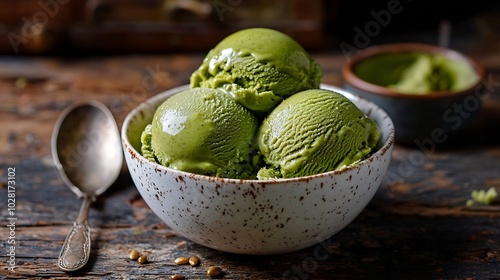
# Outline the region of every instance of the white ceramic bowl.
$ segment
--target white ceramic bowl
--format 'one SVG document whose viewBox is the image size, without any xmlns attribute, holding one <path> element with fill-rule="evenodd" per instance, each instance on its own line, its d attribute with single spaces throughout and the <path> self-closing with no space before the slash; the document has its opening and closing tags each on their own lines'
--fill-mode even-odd
<svg viewBox="0 0 500 280">
<path fill-rule="evenodd" d="M 378 124 L 381 131 L 381 137 L 378 150 L 373 155 L 354 166 L 341 171 L 335 171 L 299 178 L 272 180 L 246 180 L 219 178 L 200 175 L 170 169 L 149 161 L 140 154 L 140 135 L 144 127 L 150 122 L 157 107 L 170 96 L 188 88 L 183 86 L 158 94 L 131 111 L 126 118 L 122 127 L 122 142 L 128 168 L 138 191 L 155 214 L 170 227 L 184 237 L 202 245 L 226 252 L 245 254 L 276 254 L 294 251 L 308 247 L 330 237 L 348 225 L 367 205 L 377 190 L 388 168 L 394 143 L 394 129 L 392 121 L 384 111 L 371 102 L 352 95 L 337 87 L 322 85 L 322 88 L 330 89 L 345 95 Z"/>
</svg>

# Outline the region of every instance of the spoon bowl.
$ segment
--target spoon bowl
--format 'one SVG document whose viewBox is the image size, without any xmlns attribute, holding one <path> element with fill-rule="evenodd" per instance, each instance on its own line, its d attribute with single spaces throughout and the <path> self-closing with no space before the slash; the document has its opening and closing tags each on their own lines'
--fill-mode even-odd
<svg viewBox="0 0 500 280">
<path fill-rule="evenodd" d="M 53 159 L 63 181 L 79 197 L 84 199 L 77 219 L 64 244 L 59 257 L 58 266 L 65 271 L 75 271 L 81 268 L 87 263 L 90 252 L 90 228 L 87 221 L 88 209 L 95 198 L 109 188 L 119 175 L 122 166 L 123 158 L 120 142 L 120 134 L 112 114 L 106 106 L 96 101 L 86 101 L 76 103 L 65 109 L 61 114 L 55 125 L 51 142 Z"/>
</svg>

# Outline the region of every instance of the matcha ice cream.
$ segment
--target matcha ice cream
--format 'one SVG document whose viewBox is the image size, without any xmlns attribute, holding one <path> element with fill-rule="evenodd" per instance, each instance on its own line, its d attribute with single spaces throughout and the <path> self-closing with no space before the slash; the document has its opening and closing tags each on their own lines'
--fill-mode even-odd
<svg viewBox="0 0 500 280">
<path fill-rule="evenodd" d="M 242 106 L 237 103 L 222 91 L 217 89 L 196 88 L 181 92 L 169 98 L 158 108 L 153 117 L 152 123 L 146 127 L 141 137 L 142 147 L 142 154 L 149 159 L 171 168 L 199 174 L 219 177 L 236 178 L 255 178 L 256 163 L 253 162 L 256 150 L 255 135 L 259 124 L 255 116 Z"/>
<path fill-rule="evenodd" d="M 304 51 L 300 45 L 285 34 L 269 29 L 255 28 L 240 31 L 230 35 L 209 52 L 202 64 L 191 76 L 191 89 L 176 94 L 167 99 L 156 111 L 151 124 L 144 129 L 141 138 L 143 155 L 150 160 L 171 168 L 203 175 L 240 179 L 257 179 L 288 178 L 311 175 L 346 167 L 363 159 L 372 152 L 380 136 L 376 124 L 365 116 L 352 102 L 342 95 L 332 91 L 319 89 L 322 72 L 319 65 Z"/>
<path fill-rule="evenodd" d="M 269 112 L 284 99 L 300 91 L 319 87 L 322 72 L 318 63 L 312 59 L 298 43 L 288 36 L 278 31 L 262 28 L 252 28 L 236 32 L 222 40 L 216 47 L 209 52 L 198 69 L 191 76 L 191 87 L 214 88 L 222 89 L 239 103 L 251 110 L 263 114 Z"/>
<path fill-rule="evenodd" d="M 434 55 L 426 53 L 411 52 L 409 53 L 397 53 L 381 54 L 365 60 L 357 64 L 354 69 L 357 76 L 366 81 L 374 84 L 395 89 L 402 93 L 413 94 L 425 94 L 437 91 L 453 91 L 455 92 L 467 89 L 475 84 L 479 78 L 472 66 L 464 62 L 455 61 L 441 55 Z M 379 75 L 382 71 L 385 75 Z"/>
<path fill-rule="evenodd" d="M 311 175 L 343 168 L 364 159 L 375 147 L 380 137 L 380 133 L 376 124 L 362 113 L 351 101 L 342 95 L 332 91 L 320 89 L 313 89 L 298 93 L 286 99 L 269 114 L 260 127 L 258 134 L 258 145 L 267 165 L 258 172 L 258 179 L 279 178 L 290 178 Z"/>
</svg>

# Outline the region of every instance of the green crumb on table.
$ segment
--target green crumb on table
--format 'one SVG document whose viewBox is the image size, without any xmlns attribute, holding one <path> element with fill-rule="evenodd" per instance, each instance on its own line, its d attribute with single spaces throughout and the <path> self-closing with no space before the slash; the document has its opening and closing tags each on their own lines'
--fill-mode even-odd
<svg viewBox="0 0 500 280">
<path fill-rule="evenodd" d="M 476 203 L 481 204 L 489 205 L 496 201 L 498 194 L 495 188 L 494 187 L 490 187 L 487 191 L 483 190 L 473 190 L 471 193 L 471 199 L 469 199 L 466 203 L 466 207 L 470 207 L 476 204 Z"/>
<path fill-rule="evenodd" d="M 15 80 L 15 84 L 16 88 L 22 89 L 26 87 L 27 86 L 29 81 L 28 80 L 26 77 L 20 77 Z"/>
</svg>

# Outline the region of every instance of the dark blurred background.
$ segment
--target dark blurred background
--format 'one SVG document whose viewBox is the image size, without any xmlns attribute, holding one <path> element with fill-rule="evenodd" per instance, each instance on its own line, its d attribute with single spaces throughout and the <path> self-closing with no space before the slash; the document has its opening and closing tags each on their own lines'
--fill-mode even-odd
<svg viewBox="0 0 500 280">
<path fill-rule="evenodd" d="M 450 32 L 450 47 L 457 49 L 470 48 L 478 37 L 483 42 L 488 42 L 488 37 L 496 37 L 500 28 L 500 1 L 471 0 L 465 1 L 376 0 L 371 1 L 315 0 L 97 0 L 1 0 L 0 5 L 0 54 L 28 54 L 73 55 L 136 53 L 160 53 L 174 51 L 207 51 L 225 36 L 239 29 L 250 27 L 270 27 L 283 31 L 298 40 L 306 49 L 316 51 L 343 51 L 347 48 L 363 48 L 370 45 L 399 41 L 410 41 L 438 44 L 439 27 Z M 491 39 L 492 44 L 498 44 L 498 40 Z M 483 46 L 472 46 L 477 49 Z"/>
</svg>

